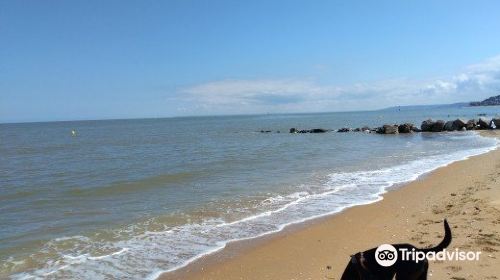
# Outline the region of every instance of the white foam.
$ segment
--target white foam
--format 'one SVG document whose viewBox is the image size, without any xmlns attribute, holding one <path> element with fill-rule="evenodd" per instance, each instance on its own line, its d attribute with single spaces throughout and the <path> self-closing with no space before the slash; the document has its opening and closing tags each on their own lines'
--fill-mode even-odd
<svg viewBox="0 0 500 280">
<path fill-rule="evenodd" d="M 104 259 L 109 257 L 118 255 L 123 253 L 129 250 L 129 248 L 122 248 L 121 250 L 114 252 L 110 254 L 98 256 L 95 257 L 89 256 L 88 259 L 93 260 L 97 260 Z"/>
</svg>

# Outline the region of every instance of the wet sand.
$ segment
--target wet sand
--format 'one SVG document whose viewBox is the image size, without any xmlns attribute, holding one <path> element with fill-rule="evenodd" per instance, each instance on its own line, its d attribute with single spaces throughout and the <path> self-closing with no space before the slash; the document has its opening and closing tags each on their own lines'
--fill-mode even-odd
<svg viewBox="0 0 500 280">
<path fill-rule="evenodd" d="M 439 243 L 443 236 L 442 219 L 447 218 L 452 229 L 453 237 L 449 250 L 457 248 L 469 251 L 481 251 L 480 261 L 430 261 L 429 279 L 498 279 L 500 275 L 499 259 L 500 241 L 500 149 L 443 167 L 411 183 L 386 193 L 383 200 L 372 204 L 353 207 L 338 214 L 297 225 L 291 226 L 279 233 L 260 238 L 232 243 L 217 253 L 206 256 L 179 270 L 161 275 L 161 279 L 339 279 L 348 261 L 351 254 L 387 243 L 411 243 L 419 247 L 428 247 Z M 482 132 L 484 136 L 499 137 L 499 132 L 488 131 Z"/>
</svg>

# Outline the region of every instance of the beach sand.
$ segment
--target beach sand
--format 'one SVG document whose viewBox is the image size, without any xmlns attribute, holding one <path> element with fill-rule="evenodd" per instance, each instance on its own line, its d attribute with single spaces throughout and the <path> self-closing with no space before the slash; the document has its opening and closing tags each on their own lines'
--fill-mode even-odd
<svg viewBox="0 0 500 280">
<path fill-rule="evenodd" d="M 159 279 L 339 279 L 352 254 L 386 243 L 410 243 L 418 247 L 426 247 L 435 245 L 440 242 L 443 236 L 443 219 L 448 218 L 454 238 L 448 250 L 457 248 L 468 251 L 481 251 L 480 261 L 430 261 L 429 279 L 500 279 L 500 174 L 500 149 L 489 153 L 478 156 L 443 167 L 413 182 L 385 194 L 383 200 L 372 204 L 353 207 L 337 214 L 298 225 L 288 227 L 282 232 L 262 238 L 232 243 L 219 252 L 202 258 L 177 271 L 163 274 Z M 482 132 L 485 136 L 498 137 L 500 133 L 491 131 Z"/>
</svg>

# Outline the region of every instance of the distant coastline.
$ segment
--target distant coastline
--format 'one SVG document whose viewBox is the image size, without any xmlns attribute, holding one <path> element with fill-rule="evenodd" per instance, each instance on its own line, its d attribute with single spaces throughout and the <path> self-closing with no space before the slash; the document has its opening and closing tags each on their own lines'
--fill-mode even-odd
<svg viewBox="0 0 500 280">
<path fill-rule="evenodd" d="M 470 102 L 469 105 L 472 106 L 496 106 L 500 105 L 500 95 L 496 95 L 498 96 L 493 96 L 486 99 L 482 101 L 476 102 Z"/>
<path fill-rule="evenodd" d="M 483 101 L 460 102 L 456 103 L 446 104 L 421 105 L 413 105 L 393 106 L 382 109 L 382 111 L 387 110 L 402 110 L 400 109 L 411 110 L 429 108 L 439 108 L 462 107 L 470 107 L 493 106 L 500 106 L 500 95 L 496 95 L 498 96 L 493 96 L 483 100 Z"/>
</svg>

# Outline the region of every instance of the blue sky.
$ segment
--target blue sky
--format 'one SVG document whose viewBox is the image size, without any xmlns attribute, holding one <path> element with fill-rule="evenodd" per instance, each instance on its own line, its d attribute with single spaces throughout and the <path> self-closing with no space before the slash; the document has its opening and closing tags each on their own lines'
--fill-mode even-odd
<svg viewBox="0 0 500 280">
<path fill-rule="evenodd" d="M 2 0 L 0 4 L 0 122 L 155 117 L 199 115 L 367 110 L 396 105 L 429 104 L 476 100 L 500 93 L 500 1 L 223 1 L 13 1 Z"/>
</svg>

